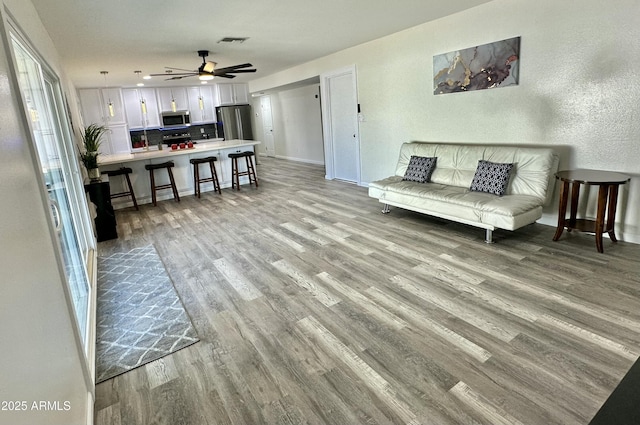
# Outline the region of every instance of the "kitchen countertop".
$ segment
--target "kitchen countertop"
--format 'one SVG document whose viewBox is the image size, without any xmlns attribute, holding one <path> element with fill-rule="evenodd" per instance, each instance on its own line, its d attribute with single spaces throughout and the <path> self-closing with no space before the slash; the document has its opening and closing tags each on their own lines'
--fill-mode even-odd
<svg viewBox="0 0 640 425">
<path fill-rule="evenodd" d="M 168 158 L 174 156 L 225 149 L 230 149 L 238 147 L 253 146 L 262 143 L 258 141 L 235 139 L 231 140 L 206 139 L 196 142 L 193 148 L 189 148 L 173 150 L 169 147 L 166 147 L 162 150 L 155 149 L 151 150 L 132 153 L 127 153 L 108 155 L 98 155 L 98 165 L 108 165 L 129 162 L 162 158 Z"/>
</svg>

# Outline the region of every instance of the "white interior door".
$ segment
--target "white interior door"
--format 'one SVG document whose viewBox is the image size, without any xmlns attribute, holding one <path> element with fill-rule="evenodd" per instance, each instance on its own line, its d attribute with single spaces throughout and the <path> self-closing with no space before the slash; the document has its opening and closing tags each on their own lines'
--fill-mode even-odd
<svg viewBox="0 0 640 425">
<path fill-rule="evenodd" d="M 357 96 L 355 72 L 355 67 L 351 67 L 324 75 L 321 79 L 323 98 L 323 121 L 325 140 L 325 159 L 327 171 L 327 178 L 332 178 L 359 183 L 360 177 L 359 137 L 357 115 Z"/>
<path fill-rule="evenodd" d="M 275 145 L 273 131 L 273 119 L 271 107 L 271 99 L 268 95 L 266 96 L 262 96 L 260 100 L 261 104 L 261 112 L 263 128 L 263 139 L 265 152 L 266 156 L 275 157 Z"/>
</svg>

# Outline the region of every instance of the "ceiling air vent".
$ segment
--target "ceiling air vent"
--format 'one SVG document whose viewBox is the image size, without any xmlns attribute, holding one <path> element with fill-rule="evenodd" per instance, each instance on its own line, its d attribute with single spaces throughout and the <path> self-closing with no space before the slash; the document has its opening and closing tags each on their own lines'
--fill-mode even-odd
<svg viewBox="0 0 640 425">
<path fill-rule="evenodd" d="M 225 37 L 221 39 L 216 43 L 233 43 L 240 44 L 247 40 L 249 38 L 247 37 Z"/>
</svg>

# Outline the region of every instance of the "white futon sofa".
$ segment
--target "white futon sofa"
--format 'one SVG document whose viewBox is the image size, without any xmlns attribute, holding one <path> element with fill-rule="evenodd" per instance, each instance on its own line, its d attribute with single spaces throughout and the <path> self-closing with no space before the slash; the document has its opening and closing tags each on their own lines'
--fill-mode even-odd
<svg viewBox="0 0 640 425">
<path fill-rule="evenodd" d="M 384 204 L 383 214 L 390 212 L 389 205 L 486 229 L 485 241 L 491 244 L 493 232 L 496 228 L 514 230 L 538 220 L 542 215 L 543 206 L 551 200 L 559 159 L 552 149 L 494 145 L 454 144 L 426 142 L 411 142 L 402 144 L 394 176 L 369 183 L 369 195 Z M 432 173 L 423 183 L 416 177 L 416 164 L 424 164 L 426 158 L 435 163 Z M 497 174 L 502 174 L 504 194 L 500 195 L 493 193 L 498 186 L 492 181 Z M 504 171 L 510 167 L 506 181 Z M 478 171 L 479 161 L 484 162 Z"/>
</svg>

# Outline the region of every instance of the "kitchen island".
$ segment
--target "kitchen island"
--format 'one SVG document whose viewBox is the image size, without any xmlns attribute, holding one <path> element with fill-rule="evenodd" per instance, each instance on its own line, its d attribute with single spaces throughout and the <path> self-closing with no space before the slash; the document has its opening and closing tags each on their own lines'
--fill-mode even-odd
<svg viewBox="0 0 640 425">
<path fill-rule="evenodd" d="M 133 171 L 130 177 L 137 200 L 139 204 L 151 203 L 151 194 L 149 178 L 149 172 L 144 168 L 146 164 L 155 164 L 173 160 L 174 164 L 173 173 L 180 196 L 194 195 L 193 167 L 188 160 L 195 158 L 201 158 L 211 156 L 217 157 L 216 168 L 221 188 L 231 187 L 231 161 L 228 157 L 228 153 L 241 152 L 254 149 L 255 145 L 260 144 L 260 141 L 233 139 L 235 140 L 205 139 L 199 141 L 191 148 L 172 150 L 168 147 L 159 150 L 155 147 L 148 150 L 126 154 L 102 155 L 98 156 L 100 171 L 115 170 L 121 167 L 130 167 Z M 114 178 L 110 181 L 112 193 L 125 191 L 125 184 L 121 178 Z M 133 205 L 129 197 L 113 199 L 113 208 L 120 209 Z M 169 199 L 173 197 L 171 191 L 158 191 L 158 200 Z M 156 181 L 160 184 L 169 180 L 165 172 L 156 173 Z M 214 190 L 212 183 L 202 184 L 202 192 Z M 240 178 L 240 184 L 248 184 L 247 176 Z M 207 171 L 203 166 L 201 172 L 206 175 Z M 109 178 L 103 174 L 103 180 Z"/>
</svg>

